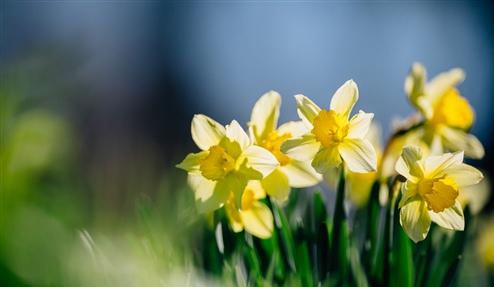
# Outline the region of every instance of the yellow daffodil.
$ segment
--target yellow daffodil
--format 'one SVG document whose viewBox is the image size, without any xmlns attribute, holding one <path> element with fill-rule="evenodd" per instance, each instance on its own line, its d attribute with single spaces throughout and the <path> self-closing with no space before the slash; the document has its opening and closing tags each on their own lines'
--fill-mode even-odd
<svg viewBox="0 0 494 287">
<path fill-rule="evenodd" d="M 462 207 L 458 199 L 461 188 L 477 184 L 483 177 L 482 173 L 473 167 L 463 163 L 463 152 L 447 153 L 437 156 L 424 157 L 421 150 L 416 146 L 408 146 L 403 149 L 402 154 L 396 163 L 395 170 L 406 178 L 406 182 L 402 185 L 400 206 L 400 223 L 410 238 L 415 242 L 425 239 L 429 230 L 431 221 L 446 229 L 459 230 L 464 230 L 464 219 Z"/>
<path fill-rule="evenodd" d="M 225 127 L 205 115 L 195 115 L 192 122 L 191 129 L 193 140 L 202 151 L 198 153 L 190 153 L 177 167 L 188 171 L 188 183 L 194 191 L 199 210 L 203 212 L 210 212 L 222 206 L 233 192 L 236 202 L 240 203 L 243 190 L 249 180 L 259 180 L 271 173 L 278 165 L 276 158 L 266 149 L 252 144 L 248 136 L 239 124 L 235 120 Z"/>
<path fill-rule="evenodd" d="M 410 101 L 419 111 L 425 119 L 425 123 L 423 131 L 423 139 L 427 144 L 431 145 L 433 150 L 464 151 L 466 157 L 477 158 L 482 158 L 484 155 L 484 150 L 482 145 L 479 140 L 468 132 L 474 122 L 475 114 L 467 99 L 461 96 L 456 86 L 463 81 L 465 76 L 463 70 L 456 68 L 440 74 L 427 83 L 426 70 L 421 64 L 415 63 L 412 67 L 411 71 L 405 82 L 405 89 Z"/>
<path fill-rule="evenodd" d="M 324 174 L 334 168 L 339 166 L 344 162 L 350 171 L 362 173 L 376 171 L 376 153 L 372 144 L 365 138 L 374 114 L 360 111 L 349 120 L 349 116 L 358 98 L 358 88 L 354 81 L 349 80 L 338 89 L 332 97 L 329 110 L 322 109 L 305 96 L 301 95 L 295 96 L 297 103 L 297 110 L 300 117 L 310 131 L 301 137 L 284 141 L 281 149 L 291 158 L 302 161 L 312 160 L 311 164 L 319 173 Z"/>
<path fill-rule="evenodd" d="M 283 201 L 288 198 L 290 187 L 301 188 L 316 185 L 321 179 L 321 177 L 310 164 L 310 162 L 297 160 L 290 157 L 281 152 L 280 148 L 283 142 L 292 138 L 301 136 L 308 131 L 302 121 L 294 122 L 288 122 L 278 127 L 278 123 L 281 101 L 281 96 L 276 92 L 272 91 L 263 95 L 256 103 L 252 111 L 251 119 L 249 123 L 249 128 L 251 138 L 254 143 L 270 151 L 276 158 L 280 165 L 269 175 L 262 180 L 261 183 L 267 194 L 278 200 Z"/>
<path fill-rule="evenodd" d="M 257 237 L 264 239 L 271 237 L 274 226 L 273 216 L 268 206 L 258 200 L 266 197 L 266 195 L 260 181 L 249 181 L 243 192 L 240 207 L 236 204 L 234 195 L 232 192 L 225 205 L 225 210 L 231 227 L 234 232 L 240 232 L 245 229 L 245 231 Z"/>
</svg>

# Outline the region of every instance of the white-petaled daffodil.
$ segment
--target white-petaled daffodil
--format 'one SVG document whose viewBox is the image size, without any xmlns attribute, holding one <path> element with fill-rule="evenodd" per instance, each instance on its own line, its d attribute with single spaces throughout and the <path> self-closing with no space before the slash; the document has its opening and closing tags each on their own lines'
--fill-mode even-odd
<svg viewBox="0 0 494 287">
<path fill-rule="evenodd" d="M 272 172 L 278 165 L 276 158 L 267 150 L 261 147 L 253 145 L 249 137 L 236 120 L 225 126 L 204 115 L 195 115 L 192 121 L 191 130 L 193 140 L 202 151 L 198 153 L 190 153 L 177 167 L 188 171 L 188 183 L 194 191 L 199 210 L 203 212 L 210 212 L 222 206 L 233 192 L 237 204 L 240 205 L 242 193 L 249 180 L 260 180 Z"/>
<path fill-rule="evenodd" d="M 464 151 L 465 156 L 478 159 L 484 157 L 484 150 L 482 145 L 478 139 L 468 132 L 474 122 L 475 114 L 467 99 L 461 96 L 456 86 L 464 80 L 465 75 L 462 69 L 456 68 L 440 74 L 428 82 L 427 81 L 426 71 L 423 65 L 415 63 L 405 81 L 405 91 L 410 101 L 419 111 L 425 119 L 422 138 L 435 151 Z"/>
<path fill-rule="evenodd" d="M 376 152 L 366 136 L 374 114 L 361 111 L 349 119 L 350 114 L 358 98 L 358 89 L 356 84 L 353 80 L 349 80 L 340 87 L 332 97 L 329 110 L 322 109 L 308 98 L 302 95 L 296 95 L 297 111 L 300 117 L 310 131 L 301 137 L 285 141 L 282 145 L 282 151 L 291 158 L 303 161 L 311 161 L 312 166 L 323 175 L 344 162 L 350 171 L 363 173 L 375 171 L 377 163 Z"/>
<path fill-rule="evenodd" d="M 272 213 L 268 206 L 258 200 L 266 197 L 264 190 L 259 181 L 249 181 L 243 192 L 240 207 L 236 204 L 234 195 L 232 192 L 225 205 L 225 211 L 231 227 L 234 232 L 240 232 L 243 230 L 259 238 L 264 239 L 271 237 L 274 226 L 274 222 Z"/>
<path fill-rule="evenodd" d="M 395 170 L 407 179 L 401 189 L 401 199 L 399 204 L 400 212 L 400 223 L 409 237 L 415 242 L 425 239 L 428 233 L 431 223 L 434 222 L 444 228 L 454 230 L 464 230 L 464 219 L 462 207 L 458 197 L 462 188 L 476 184 L 482 180 L 483 176 L 481 172 L 473 167 L 463 163 L 463 152 L 447 153 L 437 156 L 423 156 L 421 149 L 416 146 L 408 146 L 403 149 L 401 156 L 396 163 Z"/>
<path fill-rule="evenodd" d="M 280 111 L 281 97 L 277 92 L 272 91 L 265 94 L 258 100 L 254 106 L 249 124 L 249 129 L 251 138 L 254 143 L 270 151 L 276 158 L 280 165 L 269 175 L 261 181 L 262 186 L 267 194 L 281 202 L 287 199 L 290 191 L 290 187 L 301 188 L 315 185 L 321 180 L 321 176 L 314 169 L 308 161 L 302 161 L 294 159 L 281 152 L 280 148 L 283 142 L 292 138 L 301 136 L 308 131 L 305 125 L 302 121 L 288 122 L 278 127 L 278 120 Z"/>
</svg>

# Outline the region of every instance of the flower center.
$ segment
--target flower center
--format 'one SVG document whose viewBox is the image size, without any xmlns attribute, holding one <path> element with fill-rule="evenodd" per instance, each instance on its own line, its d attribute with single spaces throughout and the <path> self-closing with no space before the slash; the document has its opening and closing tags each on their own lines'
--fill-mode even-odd
<svg viewBox="0 0 494 287">
<path fill-rule="evenodd" d="M 418 192 L 421 197 L 426 201 L 429 209 L 435 212 L 440 212 L 454 205 L 459 193 L 458 186 L 455 181 L 451 178 L 447 177 L 443 177 L 439 178 L 430 179 L 424 178 L 418 184 Z"/>
<path fill-rule="evenodd" d="M 442 96 L 435 106 L 433 118 L 431 120 L 432 125 L 444 124 L 448 126 L 462 129 L 466 129 L 470 128 L 473 123 L 475 115 L 473 110 L 466 99 L 460 95 L 458 91 L 455 88 L 451 89 Z"/>
<path fill-rule="evenodd" d="M 217 145 L 210 148 L 208 156 L 203 159 L 200 164 L 200 170 L 203 176 L 211 180 L 217 180 L 221 179 L 231 171 L 235 169 L 235 159 L 230 155 L 226 151 L 223 147 Z"/>
<path fill-rule="evenodd" d="M 268 150 L 275 156 L 278 161 L 282 166 L 286 165 L 291 162 L 291 159 L 280 150 L 281 144 L 286 140 L 292 137 L 290 133 L 285 133 L 281 135 L 280 135 L 275 131 L 271 131 L 268 136 L 262 141 L 261 146 Z"/>
<path fill-rule="evenodd" d="M 322 145 L 326 147 L 330 147 L 335 145 L 341 142 L 347 136 L 349 128 L 348 120 L 334 111 L 321 110 L 318 115 L 314 119 L 312 132 L 316 138 Z"/>
</svg>

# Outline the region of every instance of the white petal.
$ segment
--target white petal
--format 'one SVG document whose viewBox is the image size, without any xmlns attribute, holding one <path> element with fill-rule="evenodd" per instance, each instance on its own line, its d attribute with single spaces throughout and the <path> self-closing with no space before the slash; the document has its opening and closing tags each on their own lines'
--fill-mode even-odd
<svg viewBox="0 0 494 287">
<path fill-rule="evenodd" d="M 278 93 L 274 91 L 270 91 L 262 96 L 256 103 L 252 111 L 251 118 L 249 125 L 252 129 L 253 134 L 256 141 L 256 143 L 260 143 L 263 139 L 267 137 L 271 131 L 275 130 L 278 122 L 280 108 L 281 102 L 281 97 Z"/>
<path fill-rule="evenodd" d="M 198 209 L 200 213 L 206 213 L 211 212 L 223 206 L 229 197 L 231 192 L 237 195 L 241 195 L 247 183 L 247 181 L 243 178 L 230 174 L 222 180 L 214 182 L 214 188 L 215 189 L 211 190 L 211 183 L 202 180 L 198 180 L 195 184 L 197 184 L 197 188 L 201 190 L 201 194 L 196 193 L 196 202 Z M 240 201 L 241 200 L 237 200 L 237 207 Z"/>
<path fill-rule="evenodd" d="M 407 202 L 400 210 L 400 223 L 404 230 L 410 238 L 416 243 L 426 238 L 429 230 L 431 221 L 425 202 L 421 200 L 418 199 Z"/>
<path fill-rule="evenodd" d="M 189 174 L 188 177 L 188 183 L 192 189 L 195 193 L 195 196 L 196 200 L 206 201 L 206 200 L 212 196 L 216 185 L 216 181 L 213 181 L 208 179 L 204 177 L 200 174 Z"/>
<path fill-rule="evenodd" d="M 300 188 L 312 186 L 318 184 L 322 180 L 322 176 L 318 173 L 315 170 L 308 161 L 302 161 L 292 160 L 289 164 L 280 167 L 281 171 L 287 175 L 289 181 L 290 187 Z"/>
<path fill-rule="evenodd" d="M 459 200 L 464 204 L 468 204 L 470 209 L 473 214 L 478 214 L 483 208 L 489 200 L 490 196 L 490 183 L 487 177 L 478 184 L 465 187 L 461 188 L 459 196 Z"/>
<path fill-rule="evenodd" d="M 359 95 L 358 88 L 356 84 L 353 80 L 349 80 L 343 84 L 334 94 L 331 100 L 330 109 L 335 111 L 340 114 L 344 115 L 347 119 L 354 106 L 358 99 Z"/>
<path fill-rule="evenodd" d="M 461 163 L 445 170 L 444 173 L 448 176 L 454 179 L 455 182 L 461 187 L 467 186 L 474 185 L 480 182 L 483 178 L 483 174 L 477 169 L 467 164 Z"/>
<path fill-rule="evenodd" d="M 315 156 L 312 162 L 312 165 L 317 172 L 321 174 L 325 174 L 332 169 L 339 166 L 342 162 L 342 160 L 337 146 L 329 148 L 321 148 L 319 152 Z"/>
<path fill-rule="evenodd" d="M 444 145 L 451 151 L 464 151 L 466 157 L 477 159 L 481 159 L 485 154 L 484 149 L 481 142 L 473 135 L 467 133 L 459 129 L 452 128 L 448 127 L 443 127 L 440 131 L 444 141 Z"/>
<path fill-rule="evenodd" d="M 362 111 L 359 111 L 359 113 L 353 116 L 349 123 L 349 129 L 347 137 L 353 139 L 363 139 L 367 134 L 369 130 L 374 114 L 372 113 L 366 113 Z"/>
<path fill-rule="evenodd" d="M 221 140 L 225 134 L 225 129 L 222 125 L 210 118 L 206 116 L 201 114 L 196 114 L 193 118 L 191 126 L 191 131 L 193 140 L 200 149 L 204 150 L 208 150 L 212 146 L 217 145 Z"/>
<path fill-rule="evenodd" d="M 307 161 L 312 160 L 315 155 L 319 150 L 321 145 L 314 139 L 316 138 L 312 135 L 304 135 L 303 137 L 295 138 L 287 140 L 281 145 L 281 150 L 288 156 L 293 159 L 303 161 Z"/>
<path fill-rule="evenodd" d="M 292 137 L 300 137 L 310 132 L 310 129 L 308 129 L 306 123 L 305 125 L 303 121 L 292 121 L 282 124 L 277 130 L 278 134 L 281 135 L 289 133 Z"/>
<path fill-rule="evenodd" d="M 457 152 L 455 153 L 447 153 L 437 156 L 431 156 L 427 157 L 424 161 L 425 175 L 431 178 L 435 177 L 440 176 L 445 173 L 446 170 L 462 164 L 463 160 L 463 152 Z"/>
<path fill-rule="evenodd" d="M 433 103 L 434 103 L 449 90 L 462 82 L 465 78 L 465 74 L 463 70 L 458 68 L 456 68 L 440 74 L 433 78 L 425 87 L 427 95 Z"/>
<path fill-rule="evenodd" d="M 425 94 L 426 71 L 423 65 L 419 63 L 414 63 L 412 67 L 410 72 L 405 81 L 405 91 L 410 101 L 422 114 L 426 118 L 431 118 L 433 115 L 433 108 L 432 104 Z"/>
<path fill-rule="evenodd" d="M 264 178 L 261 182 L 263 188 L 267 194 L 281 202 L 286 201 L 290 192 L 290 188 L 289 181 L 286 175 L 278 168 L 270 174 Z"/>
<path fill-rule="evenodd" d="M 242 150 L 246 148 L 250 145 L 250 140 L 247 134 L 246 133 L 236 120 L 233 120 L 230 124 L 226 126 L 226 136 L 231 140 L 239 143 Z"/>
<path fill-rule="evenodd" d="M 270 209 L 264 204 L 260 202 L 254 202 L 253 207 L 247 210 L 240 210 L 240 215 L 246 231 L 251 234 L 262 239 L 265 239 L 271 237 L 274 227 L 274 221 L 273 216 Z"/>
<path fill-rule="evenodd" d="M 343 143 L 339 144 L 338 147 L 339 152 L 345 163 L 350 170 L 354 172 L 371 172 L 376 170 L 377 164 L 377 158 L 376 153 L 373 147 L 369 141 L 365 139 L 364 140 L 358 139 L 346 139 Z"/>
<path fill-rule="evenodd" d="M 303 95 L 295 95 L 295 97 L 297 104 L 297 112 L 300 118 L 307 124 L 311 126 L 314 119 L 319 113 L 321 110 L 319 106 L 318 106 L 311 100 L 307 97 Z"/>
<path fill-rule="evenodd" d="M 410 180 L 414 180 L 418 177 L 423 177 L 423 168 L 421 165 L 422 153 L 421 149 L 417 146 L 407 146 L 403 148 L 401 155 L 398 159 L 395 165 L 395 170 L 400 174 Z"/>
<path fill-rule="evenodd" d="M 441 212 L 437 213 L 430 210 L 429 214 L 433 222 L 444 228 L 454 230 L 464 230 L 464 217 L 462 208 L 460 202 L 456 201 L 455 205 L 449 208 L 448 208 Z"/>
<path fill-rule="evenodd" d="M 277 160 L 272 153 L 265 149 L 261 147 L 252 145 L 247 148 L 242 155 L 247 159 L 248 166 L 260 172 L 264 176 L 269 175 L 275 168 L 279 166 L 279 164 Z"/>
</svg>

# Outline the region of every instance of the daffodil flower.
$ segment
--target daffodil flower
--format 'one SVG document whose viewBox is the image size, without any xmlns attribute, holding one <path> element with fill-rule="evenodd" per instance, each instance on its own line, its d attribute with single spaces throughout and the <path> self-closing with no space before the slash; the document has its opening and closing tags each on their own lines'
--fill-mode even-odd
<svg viewBox="0 0 494 287">
<path fill-rule="evenodd" d="M 240 202 L 243 190 L 249 180 L 259 180 L 271 173 L 278 165 L 276 158 L 266 149 L 252 144 L 247 134 L 235 120 L 225 127 L 205 115 L 195 115 L 192 121 L 191 130 L 193 140 L 202 151 L 198 153 L 190 153 L 177 167 L 187 171 L 189 184 L 194 191 L 199 210 L 206 213 L 223 206 L 233 192 L 237 203 Z"/>
<path fill-rule="evenodd" d="M 360 111 L 350 119 L 348 119 L 353 107 L 358 99 L 358 88 L 354 81 L 349 80 L 340 87 L 332 97 L 329 110 L 322 109 L 308 98 L 302 95 L 296 95 L 297 111 L 300 117 L 310 131 L 301 137 L 285 141 L 281 148 L 284 153 L 291 158 L 302 161 L 310 161 L 315 170 L 323 174 L 340 165 L 344 162 L 350 171 L 362 173 L 376 171 L 376 154 L 373 145 L 365 138 L 374 114 Z"/>
<path fill-rule="evenodd" d="M 281 152 L 280 148 L 283 142 L 289 139 L 300 136 L 307 132 L 307 128 L 302 121 L 292 122 L 288 122 L 278 127 L 278 123 L 281 101 L 281 96 L 276 92 L 272 91 L 265 94 L 258 100 L 254 106 L 249 124 L 249 129 L 251 138 L 254 143 L 270 151 L 276 158 L 280 165 L 269 175 L 260 182 L 268 195 L 280 201 L 287 200 L 291 187 L 301 188 L 316 185 L 321 179 L 321 177 L 310 164 L 310 162 L 297 160 L 290 157 Z"/>
<path fill-rule="evenodd" d="M 240 207 L 236 204 L 234 195 L 232 192 L 225 205 L 225 211 L 231 227 L 234 232 L 240 232 L 244 230 L 249 233 L 259 238 L 264 239 L 271 237 L 274 226 L 274 222 L 272 213 L 268 206 L 258 200 L 266 197 L 264 190 L 259 181 L 249 181 L 242 195 Z"/>
<path fill-rule="evenodd" d="M 424 157 L 420 148 L 413 146 L 408 146 L 403 149 L 402 154 L 396 163 L 395 168 L 397 172 L 406 178 L 406 182 L 401 187 L 401 199 L 399 204 L 400 212 L 400 223 L 410 238 L 415 242 L 425 239 L 428 233 L 431 223 L 434 222 L 444 228 L 454 230 L 464 230 L 464 219 L 462 207 L 458 199 L 460 190 L 467 186 L 475 185 L 482 180 L 483 176 L 481 172 L 473 167 L 463 163 L 463 152 L 447 153 L 437 156 Z"/>
<path fill-rule="evenodd" d="M 425 119 L 424 129 L 422 130 L 424 141 L 434 149 L 441 153 L 443 149 L 451 151 L 464 151 L 466 156 L 473 158 L 482 158 L 484 155 L 484 150 L 482 145 L 476 137 L 468 133 L 475 119 L 475 113 L 466 98 L 462 97 L 456 87 L 460 83 L 464 80 L 465 75 L 462 69 L 456 68 L 438 75 L 427 83 L 425 68 L 420 63 L 415 63 L 412 67 L 411 71 L 405 82 L 405 89 L 410 101 L 419 111 Z"/>
</svg>

